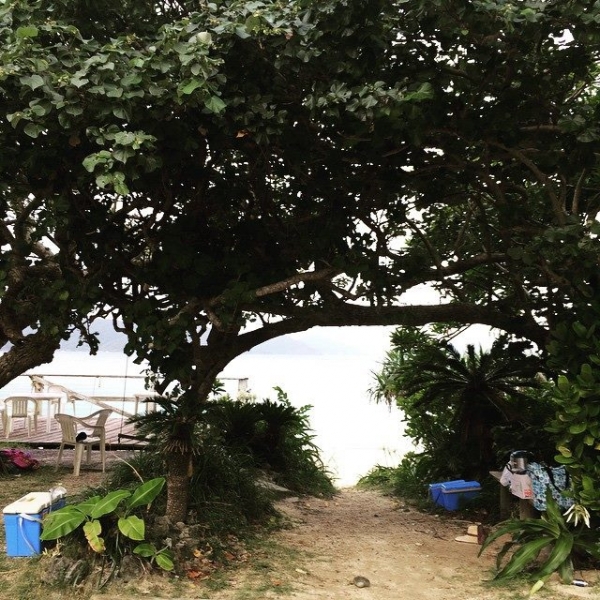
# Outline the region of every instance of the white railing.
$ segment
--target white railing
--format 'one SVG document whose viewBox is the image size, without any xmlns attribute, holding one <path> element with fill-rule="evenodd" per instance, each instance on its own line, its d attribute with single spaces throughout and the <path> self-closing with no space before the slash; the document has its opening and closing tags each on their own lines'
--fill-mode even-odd
<svg viewBox="0 0 600 600">
<path fill-rule="evenodd" d="M 139 412 L 140 403 L 144 406 L 146 414 L 155 411 L 157 407 L 156 403 L 152 402 L 152 398 L 158 396 L 157 392 L 148 391 L 127 395 L 120 395 L 84 394 L 47 378 L 49 377 L 109 379 L 144 379 L 144 376 L 96 375 L 50 374 L 27 374 L 31 381 L 32 390 L 36 392 L 55 393 L 63 394 L 67 402 L 72 402 L 74 413 L 77 401 L 86 402 L 101 408 L 107 408 L 124 417 L 136 416 Z M 243 397 L 249 393 L 249 378 L 243 378 L 223 377 L 218 380 L 237 381 L 237 391 L 238 397 Z M 133 411 L 126 410 L 126 405 L 133 406 Z"/>
</svg>

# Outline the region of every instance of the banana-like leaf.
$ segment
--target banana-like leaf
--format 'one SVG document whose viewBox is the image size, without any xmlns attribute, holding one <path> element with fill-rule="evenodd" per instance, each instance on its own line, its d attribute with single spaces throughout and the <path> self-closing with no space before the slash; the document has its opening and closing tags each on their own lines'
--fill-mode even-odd
<svg viewBox="0 0 600 600">
<path fill-rule="evenodd" d="M 116 490 L 118 491 L 111 492 L 104 497 L 97 501 L 90 511 L 90 517 L 93 519 L 97 519 L 109 513 L 114 511 L 122 499 L 129 497 L 132 494 L 126 490 Z"/>
<path fill-rule="evenodd" d="M 86 534 L 98 536 L 102 532 L 102 527 L 100 521 L 96 520 L 92 520 L 94 521 L 89 521 L 85 524 L 83 528 Z"/>
<path fill-rule="evenodd" d="M 554 573 L 564 561 L 570 557 L 573 548 L 574 540 L 573 535 L 569 533 L 570 534 L 564 534 L 554 542 L 554 546 L 546 561 L 542 564 L 538 573 L 540 577 L 547 577 Z"/>
<path fill-rule="evenodd" d="M 129 517 L 123 518 L 119 518 L 118 523 L 118 527 L 122 534 L 129 538 L 138 541 L 145 539 L 145 522 L 140 518 L 134 515 L 130 515 Z"/>
<path fill-rule="evenodd" d="M 165 479 L 161 477 L 147 481 L 136 489 L 128 502 L 128 509 L 130 510 L 137 507 L 149 504 L 156 498 L 162 489 L 165 483 Z"/>
<path fill-rule="evenodd" d="M 76 508 L 84 513 L 89 517 L 93 508 L 101 498 L 101 496 L 94 496 L 76 505 L 75 504 Z"/>
<path fill-rule="evenodd" d="M 105 544 L 103 538 L 99 537 L 102 530 L 100 522 L 96 520 L 85 522 L 83 528 L 84 534 L 90 546 L 95 552 L 100 553 L 105 550 Z"/>
<path fill-rule="evenodd" d="M 154 556 L 157 552 L 155 547 L 153 544 L 146 542 L 139 544 L 133 549 L 133 553 L 141 556 L 146 558 L 150 558 Z"/>
<path fill-rule="evenodd" d="M 496 575 L 495 579 L 507 579 L 521 572 L 535 560 L 542 549 L 550 544 L 553 540 L 549 538 L 541 538 L 527 543 L 520 548 L 513 554 L 508 562 L 502 570 Z"/>
<path fill-rule="evenodd" d="M 40 540 L 54 540 L 69 534 L 82 524 L 86 520 L 86 515 L 72 506 L 68 506 L 51 513 L 43 519 L 43 530 L 40 536 Z"/>
</svg>

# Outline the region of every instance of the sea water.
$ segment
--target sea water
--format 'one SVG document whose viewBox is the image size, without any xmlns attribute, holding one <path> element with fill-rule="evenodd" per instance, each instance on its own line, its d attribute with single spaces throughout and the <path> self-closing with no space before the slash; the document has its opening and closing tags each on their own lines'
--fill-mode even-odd
<svg viewBox="0 0 600 600">
<path fill-rule="evenodd" d="M 397 408 L 371 401 L 369 390 L 375 383 L 373 372 L 381 366 L 373 355 L 319 355 L 264 355 L 251 353 L 237 358 L 225 369 L 224 374 L 234 377 L 250 374 L 249 388 L 259 399 L 276 397 L 275 387 L 281 388 L 295 407 L 310 405 L 310 424 L 315 436 L 314 443 L 320 448 L 323 461 L 336 479 L 336 484 L 340 486 L 352 485 L 376 465 L 395 466 L 406 452 L 413 448 L 411 440 L 405 437 L 401 415 Z"/>
<path fill-rule="evenodd" d="M 382 350 L 360 354 L 265 354 L 256 351 L 242 355 L 230 363 L 222 374 L 228 392 L 235 396 L 235 379 L 248 378 L 249 391 L 259 400 L 266 398 L 277 399 L 276 387 L 281 388 L 295 407 L 311 406 L 308 414 L 314 442 L 320 449 L 323 461 L 339 487 L 354 485 L 358 479 L 377 465 L 395 466 L 406 452 L 414 448 L 410 440 L 404 436 L 401 413 L 395 408 L 372 402 L 369 391 L 375 384 L 374 374 L 381 366 Z M 100 352 L 93 357 L 81 351 L 58 351 L 52 363 L 32 369 L 31 373 L 42 374 L 49 380 L 86 395 L 125 397 L 144 392 L 144 366 L 134 364 L 130 358 L 118 352 Z M 31 391 L 29 378 L 21 376 L 0 391 L 2 397 Z M 76 415 L 81 416 L 98 408 L 94 406 L 84 407 L 78 402 Z M 72 405 L 68 404 L 61 411 L 73 413 Z M 132 410 L 126 402 L 118 408 Z"/>
</svg>

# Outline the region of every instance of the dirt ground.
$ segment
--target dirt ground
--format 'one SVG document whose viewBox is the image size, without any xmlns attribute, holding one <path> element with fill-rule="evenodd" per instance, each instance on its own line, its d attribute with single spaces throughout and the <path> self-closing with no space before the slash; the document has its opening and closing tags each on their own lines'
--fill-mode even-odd
<svg viewBox="0 0 600 600">
<path fill-rule="evenodd" d="M 299 558 L 290 565 L 283 564 L 269 574 L 274 588 L 255 598 L 277 598 L 277 584 L 291 577 L 292 583 L 286 597 L 295 600 L 396 600 L 400 599 L 421 600 L 502 600 L 527 597 L 529 586 L 522 582 L 509 588 L 489 584 L 493 571 L 495 552 L 487 552 L 479 559 L 479 545 L 456 541 L 456 537 L 465 535 L 470 522 L 419 512 L 379 492 L 348 488 L 331 500 L 293 498 L 282 501 L 279 506 L 291 519 L 292 527 L 275 534 L 275 539 L 282 544 L 301 552 Z M 581 588 L 552 581 L 538 596 L 542 599 L 599 598 L 600 572 L 576 573 L 587 580 L 594 587 Z M 220 600 L 235 600 L 235 589 L 240 589 L 250 574 L 242 570 L 233 576 L 230 589 L 214 597 Z"/>
<path fill-rule="evenodd" d="M 277 508 L 288 517 L 289 527 L 273 534 L 273 546 L 264 550 L 264 560 L 252 560 L 227 572 L 225 586 L 218 591 L 206 586 L 206 581 L 183 586 L 177 597 L 213 600 L 260 600 L 270 598 L 297 600 L 509 600 L 528 597 L 529 584 L 522 582 L 506 587 L 490 585 L 496 554 L 491 549 L 478 558 L 479 545 L 457 541 L 456 537 L 465 536 L 472 522 L 462 520 L 453 513 L 438 515 L 420 512 L 399 500 L 372 490 L 345 487 L 331 500 L 288 497 L 278 502 Z M 537 596 L 541 600 L 600 599 L 600 571 L 575 573 L 591 585 L 585 588 L 562 584 L 552 579 Z M 82 478 L 65 477 L 64 484 L 68 488 L 101 480 L 100 468 L 82 471 Z M 33 451 L 43 463 L 54 464 L 55 452 Z M 108 453 L 108 465 L 128 457 L 124 453 Z"/>
<path fill-rule="evenodd" d="M 100 485 L 104 478 L 99 452 L 96 450 L 92 451 L 90 465 L 86 464 L 86 460 L 85 453 L 80 472 L 80 476 L 76 477 L 73 474 L 71 468 L 74 462 L 74 448 L 64 448 L 61 465 L 67 468 L 66 472 L 61 469 L 60 483 L 67 491 L 67 496 L 73 491 L 82 489 L 86 487 L 92 487 Z M 58 449 L 50 449 L 32 448 L 27 450 L 31 455 L 43 465 L 50 466 L 55 466 L 57 461 L 58 453 Z M 131 455 L 131 451 L 123 451 L 107 451 L 106 456 L 106 470 L 109 471 L 113 465 L 128 459 Z"/>
</svg>

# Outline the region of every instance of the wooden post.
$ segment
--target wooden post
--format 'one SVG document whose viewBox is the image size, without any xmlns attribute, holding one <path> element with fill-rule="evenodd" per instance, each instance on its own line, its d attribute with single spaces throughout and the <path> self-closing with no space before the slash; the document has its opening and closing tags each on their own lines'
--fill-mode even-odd
<svg viewBox="0 0 600 600">
<path fill-rule="evenodd" d="M 519 516 L 520 519 L 533 518 L 537 518 L 537 512 L 535 509 L 531 500 L 518 498 L 511 493 L 509 488 L 500 484 L 499 499 L 499 510 L 501 519 L 506 519 L 510 518 L 512 511 L 512 506 L 515 500 L 518 500 Z M 489 471 L 490 475 L 500 483 L 500 480 L 502 473 L 501 471 Z"/>
</svg>

